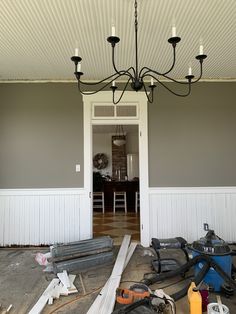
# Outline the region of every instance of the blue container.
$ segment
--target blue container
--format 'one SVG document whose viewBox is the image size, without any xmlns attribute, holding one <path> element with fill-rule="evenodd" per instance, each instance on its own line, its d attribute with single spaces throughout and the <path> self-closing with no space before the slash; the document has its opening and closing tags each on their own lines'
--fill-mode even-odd
<svg viewBox="0 0 236 314">
<path fill-rule="evenodd" d="M 212 268 L 210 268 L 203 280 L 204 282 L 214 289 L 215 292 L 219 292 L 221 289 L 222 284 L 224 283 L 224 279 Z M 211 255 L 210 257 L 231 277 L 232 262 L 232 258 L 231 255 L 225 255 L 221 256 L 215 255 Z M 204 264 L 204 262 L 199 262 L 195 267 L 195 276 L 197 275 L 202 268 Z M 201 253 L 195 252 L 193 249 L 193 258 Z"/>
<path fill-rule="evenodd" d="M 192 247 L 193 257 L 197 256 L 201 254 L 204 254 L 210 257 L 221 267 L 223 271 L 231 277 L 232 263 L 231 250 L 227 243 L 217 236 L 215 234 L 213 230 L 210 230 L 205 237 L 197 241 L 193 242 Z M 215 292 L 219 292 L 223 283 L 224 283 L 224 279 L 211 267 L 203 279 L 203 281 L 211 287 Z M 195 277 L 199 273 L 203 266 L 205 262 L 203 261 L 195 264 Z"/>
</svg>

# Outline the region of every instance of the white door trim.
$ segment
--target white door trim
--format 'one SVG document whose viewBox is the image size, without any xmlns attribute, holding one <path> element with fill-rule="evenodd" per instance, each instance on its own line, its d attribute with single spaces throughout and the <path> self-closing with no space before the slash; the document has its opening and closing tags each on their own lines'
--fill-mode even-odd
<svg viewBox="0 0 236 314">
<path fill-rule="evenodd" d="M 110 91 L 106 91 L 93 95 L 83 95 L 84 111 L 84 187 L 87 195 L 86 206 L 88 207 L 87 226 L 92 238 L 93 217 L 91 197 L 90 199 L 92 188 L 92 124 L 136 124 L 139 128 L 139 156 L 140 190 L 140 224 L 141 244 L 144 246 L 150 246 L 150 228 L 149 211 L 148 186 L 149 182 L 148 157 L 148 124 L 147 113 L 148 115 L 147 99 L 144 92 L 138 92 L 126 91 L 122 99 L 122 103 L 137 103 L 139 110 L 138 119 L 124 119 L 126 120 L 112 118 L 103 120 L 92 120 L 92 104 L 104 102 L 105 104 L 112 103 L 111 98 L 112 96 Z"/>
</svg>

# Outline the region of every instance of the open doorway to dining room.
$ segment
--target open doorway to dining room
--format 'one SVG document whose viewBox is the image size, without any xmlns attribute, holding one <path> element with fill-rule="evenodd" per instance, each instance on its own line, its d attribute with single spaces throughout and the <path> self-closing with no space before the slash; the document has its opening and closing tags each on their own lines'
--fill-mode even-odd
<svg viewBox="0 0 236 314">
<path fill-rule="evenodd" d="M 121 126 L 130 125 L 135 125 L 138 127 L 139 157 L 139 182 L 140 210 L 139 214 L 140 220 L 140 243 L 144 246 L 150 246 L 150 222 L 149 199 L 149 193 L 148 184 L 149 180 L 148 165 L 148 138 L 147 99 L 145 93 L 140 92 L 138 93 L 128 91 L 123 95 L 122 100 L 116 105 L 112 104 L 110 91 L 104 91 L 94 95 L 83 95 L 83 100 L 84 104 L 83 108 L 84 114 L 84 191 L 83 206 L 86 210 L 83 217 L 84 225 L 89 237 L 93 237 L 93 142 L 93 126 L 98 125 L 117 125 Z M 117 91 L 117 96 L 119 96 L 121 92 Z"/>
<path fill-rule="evenodd" d="M 93 184 L 93 237 L 108 235 L 112 237 L 115 243 L 120 243 L 125 234 L 130 234 L 133 240 L 140 241 L 140 216 L 139 187 L 139 136 L 138 125 L 115 125 L 93 125 L 92 128 Z"/>
</svg>

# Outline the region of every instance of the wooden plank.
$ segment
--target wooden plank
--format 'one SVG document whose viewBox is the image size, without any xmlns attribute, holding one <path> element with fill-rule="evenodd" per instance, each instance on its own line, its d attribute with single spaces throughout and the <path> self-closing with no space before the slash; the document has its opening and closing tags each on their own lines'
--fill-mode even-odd
<svg viewBox="0 0 236 314">
<path fill-rule="evenodd" d="M 37 302 L 33 307 L 28 314 L 40 314 L 45 306 L 50 296 L 51 291 L 59 284 L 59 279 L 55 278 L 50 283 Z"/>
<path fill-rule="evenodd" d="M 131 243 L 128 249 L 127 255 L 126 257 L 123 272 L 124 270 L 127 266 L 135 250 L 138 243 L 136 242 L 131 242 Z"/>
<path fill-rule="evenodd" d="M 112 276 L 110 276 L 110 277 L 107 281 L 97 297 L 89 309 L 87 313 L 88 314 L 100 314 L 100 309 L 101 309 L 107 294 L 108 289 L 110 289 L 113 284 L 113 286 L 117 285 L 115 289 L 119 286 L 119 282 L 118 284 L 113 280 L 111 285 L 110 282 Z M 123 265 L 123 269 L 122 272 L 125 269 L 130 260 L 135 249 L 137 245 L 137 243 L 132 242 L 129 247 L 126 253 L 126 256 L 125 261 Z M 114 265 L 113 271 L 114 271 L 115 267 Z M 116 262 L 118 260 L 118 256 L 117 258 Z M 113 276 L 115 274 L 112 272 Z M 118 266 L 116 269 L 118 270 Z"/>
<path fill-rule="evenodd" d="M 107 292 L 108 293 L 104 294 L 104 299 L 101 305 L 101 308 L 99 312 L 101 314 L 111 314 L 114 308 L 116 295 L 116 290 L 118 287 L 120 283 L 121 276 L 125 265 L 125 260 L 127 255 L 131 237 L 130 235 L 125 235 L 120 248 L 111 276 L 111 278 L 108 285 Z"/>
<path fill-rule="evenodd" d="M 116 259 L 116 261 L 112 272 L 111 277 L 117 276 L 122 274 L 124 268 L 125 260 L 127 255 L 128 249 L 130 243 L 131 237 L 130 235 L 125 235 L 122 242 L 118 255 Z"/>
<path fill-rule="evenodd" d="M 57 273 L 58 278 L 59 278 L 62 283 L 66 288 L 70 288 L 70 281 L 66 270 L 65 271 L 64 269 L 62 273 Z"/>
</svg>

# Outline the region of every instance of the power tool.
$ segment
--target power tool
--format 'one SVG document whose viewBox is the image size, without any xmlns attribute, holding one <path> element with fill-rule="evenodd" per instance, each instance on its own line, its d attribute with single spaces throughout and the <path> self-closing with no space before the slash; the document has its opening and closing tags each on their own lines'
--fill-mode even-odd
<svg viewBox="0 0 236 314">
<path fill-rule="evenodd" d="M 132 304 L 132 303 L 145 298 L 149 298 L 150 296 L 150 292 L 148 287 L 144 284 L 133 284 L 129 289 L 123 288 L 117 288 L 116 293 L 116 301 L 121 304 Z"/>
</svg>

